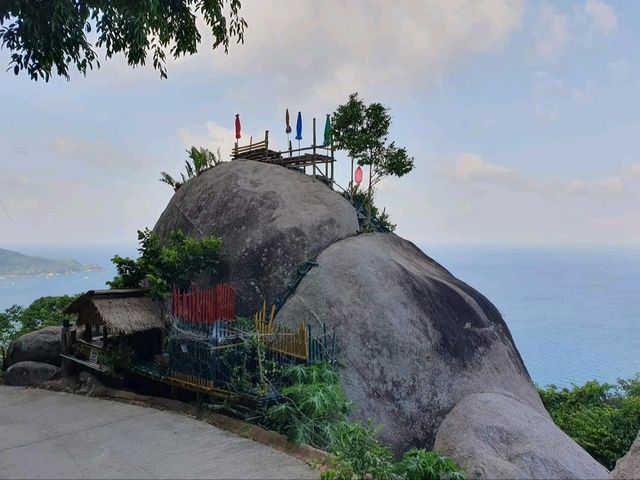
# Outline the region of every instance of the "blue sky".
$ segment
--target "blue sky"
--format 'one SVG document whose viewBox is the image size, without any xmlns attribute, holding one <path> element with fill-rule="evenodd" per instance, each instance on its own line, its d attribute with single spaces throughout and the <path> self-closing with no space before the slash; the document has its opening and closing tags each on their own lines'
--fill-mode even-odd
<svg viewBox="0 0 640 480">
<path fill-rule="evenodd" d="M 0 145 L 0 197 L 9 215 L 0 210 L 0 243 L 96 243 L 132 241 L 138 228 L 152 226 L 173 193 L 157 180 L 162 170 L 178 174 L 185 159 L 184 149 L 194 144 L 228 152 L 233 144 L 233 115 L 240 112 L 245 135 L 261 136 L 267 128 L 275 141 L 284 145 L 283 110 L 303 111 L 308 139 L 313 115 L 321 120 L 353 91 L 392 107 L 393 137 L 416 157 L 416 170 L 405 178 L 384 180 L 377 201 L 388 208 L 402 235 L 422 245 L 449 243 L 533 244 L 640 244 L 640 159 L 637 153 L 640 71 L 636 54 L 640 47 L 640 3 L 606 0 L 547 1 L 494 0 L 302 2 L 243 0 L 244 15 L 249 24 L 245 44 L 232 48 L 229 56 L 210 50 L 207 35 L 197 55 L 169 63 L 169 80 L 162 80 L 149 66 L 131 70 L 120 57 L 103 63 L 101 70 L 46 84 L 7 72 L 0 74 Z M 348 183 L 348 160 L 342 155 L 337 180 Z M 7 51 L 0 53 L 0 63 L 8 64 Z"/>
</svg>

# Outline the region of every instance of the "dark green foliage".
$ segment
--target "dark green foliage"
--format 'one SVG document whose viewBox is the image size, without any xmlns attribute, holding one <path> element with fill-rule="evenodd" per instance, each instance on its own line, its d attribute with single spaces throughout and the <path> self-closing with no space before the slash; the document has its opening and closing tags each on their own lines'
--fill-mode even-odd
<svg viewBox="0 0 640 480">
<path fill-rule="evenodd" d="M 463 473 L 455 463 L 451 459 L 436 452 L 419 449 L 414 448 L 406 452 L 399 463 L 397 464 L 396 471 L 403 479 L 410 480 L 443 480 L 448 479 L 452 480 L 456 479 L 463 480 L 465 477 Z"/>
<path fill-rule="evenodd" d="M 111 261 L 116 265 L 117 275 L 113 280 L 106 283 L 112 288 L 140 288 L 146 281 L 155 296 L 161 296 L 169 292 L 173 284 L 182 288 L 188 287 L 198 274 L 207 271 L 212 271 L 218 262 L 222 247 L 220 239 L 213 237 L 205 237 L 200 240 L 185 236 L 180 229 L 172 232 L 169 242 L 164 246 L 159 239 L 149 228 L 138 232 L 140 258 L 134 260 L 127 257 L 114 256 Z"/>
<path fill-rule="evenodd" d="M 363 480 L 367 479 L 386 480 L 399 479 L 395 472 L 394 457 L 391 451 L 380 443 L 376 438 L 377 430 L 371 422 L 364 424 L 356 422 L 342 422 L 331 429 L 331 440 L 330 451 L 336 458 L 332 469 L 322 473 L 322 480 Z"/>
<path fill-rule="evenodd" d="M 414 448 L 405 453 L 400 461 L 396 462 L 391 451 L 376 439 L 377 429 L 372 423 L 346 422 L 337 425 L 332 429 L 330 450 L 334 455 L 334 464 L 332 469 L 322 473 L 322 480 L 363 480 L 367 479 L 386 480 L 441 480 L 452 479 L 461 480 L 465 478 L 463 473 L 452 460 L 435 452 Z"/>
<path fill-rule="evenodd" d="M 197 148 L 192 146 L 191 149 L 186 151 L 191 162 L 188 159 L 185 163 L 186 178 L 184 173 L 180 174 L 182 180 L 177 180 L 166 172 L 161 172 L 161 176 L 160 181 L 169 185 L 176 191 L 189 179 L 201 173 L 209 168 L 223 163 L 221 152 L 219 147 L 216 154 L 203 147 Z"/>
<path fill-rule="evenodd" d="M 557 425 L 596 459 L 606 467 L 612 470 L 616 461 L 628 451 L 640 429 L 640 373 L 628 380 L 619 379 L 615 385 L 590 381 L 581 386 L 560 389 L 553 385 L 539 391 L 542 401 Z"/>
<path fill-rule="evenodd" d="M 270 407 L 267 411 L 267 422 L 269 426 L 286 435 L 294 442 L 310 444 L 320 448 L 325 448 L 329 443 L 329 434 L 332 427 L 345 420 L 349 406 L 344 394 L 337 375 L 328 364 L 318 364 L 313 366 L 296 365 L 285 368 L 282 374 L 282 380 L 285 386 L 280 390 L 286 400 Z"/>
<path fill-rule="evenodd" d="M 95 47 L 104 48 L 108 59 L 121 52 L 132 67 L 144 65 L 149 56 L 162 78 L 166 78 L 166 57 L 168 52 L 173 58 L 195 53 L 202 39 L 195 20 L 202 18 L 213 34 L 213 49 L 222 45 L 226 53 L 231 39 L 243 42 L 246 22 L 239 14 L 241 5 L 239 0 L 127 0 L 114 1 L 94 0 L 50 0 L 44 1 L 24 0 L 6 0 L 0 3 L 0 45 L 11 52 L 10 66 L 16 75 L 24 69 L 32 80 L 43 79 L 47 82 L 52 75 L 59 75 L 69 79 L 69 66 L 74 66 L 85 76 L 87 71 L 100 66 L 94 47 L 87 37 L 92 31 L 95 36 Z"/>
<path fill-rule="evenodd" d="M 72 302 L 77 296 L 63 295 L 65 296 L 49 296 L 38 298 L 27 307 L 23 307 L 18 305 L 13 305 L 0 314 L 0 349 L 6 349 L 10 342 L 20 336 L 35 330 L 48 326 L 54 326 L 61 325 L 66 317 L 69 320 L 70 316 L 62 314 L 62 310 Z"/>
</svg>

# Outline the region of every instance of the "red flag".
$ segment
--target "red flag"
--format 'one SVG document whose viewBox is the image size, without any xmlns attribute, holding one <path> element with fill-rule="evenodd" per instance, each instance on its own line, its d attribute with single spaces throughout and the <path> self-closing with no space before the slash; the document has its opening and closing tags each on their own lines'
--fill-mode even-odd
<svg viewBox="0 0 640 480">
<path fill-rule="evenodd" d="M 286 126 L 285 132 L 288 134 L 290 134 L 292 130 L 290 124 L 290 118 L 288 108 L 286 110 L 285 120 Z"/>
<path fill-rule="evenodd" d="M 363 171 L 361 167 L 359 166 L 358 166 L 354 174 L 354 178 L 355 182 L 359 185 L 362 182 L 363 178 Z"/>
<path fill-rule="evenodd" d="M 240 139 L 241 137 L 241 125 L 240 121 L 239 114 L 236 114 L 235 123 L 235 136 L 236 140 Z"/>
</svg>

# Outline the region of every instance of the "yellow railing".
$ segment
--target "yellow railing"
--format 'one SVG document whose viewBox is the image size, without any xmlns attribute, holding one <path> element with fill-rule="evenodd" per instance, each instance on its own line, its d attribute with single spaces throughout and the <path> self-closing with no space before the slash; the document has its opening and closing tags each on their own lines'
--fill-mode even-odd
<svg viewBox="0 0 640 480">
<path fill-rule="evenodd" d="M 254 321 L 255 327 L 258 333 L 266 337 L 266 345 L 268 349 L 291 357 L 306 361 L 309 357 L 308 346 L 308 331 L 303 321 L 298 329 L 294 331 L 282 326 L 274 327 L 275 305 L 271 307 L 269 316 L 267 320 L 267 307 L 265 302 L 260 310 L 254 314 Z"/>
</svg>

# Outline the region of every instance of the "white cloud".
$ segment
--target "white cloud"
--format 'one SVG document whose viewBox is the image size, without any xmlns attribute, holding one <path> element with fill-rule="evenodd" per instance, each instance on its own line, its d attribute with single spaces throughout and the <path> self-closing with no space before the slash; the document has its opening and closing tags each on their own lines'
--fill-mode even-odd
<svg viewBox="0 0 640 480">
<path fill-rule="evenodd" d="M 551 177 L 539 177 L 528 175 L 518 170 L 486 161 L 482 156 L 472 153 L 464 153 L 456 157 L 452 166 L 445 168 L 445 172 L 450 179 L 471 186 L 492 183 L 520 191 L 548 195 L 590 195 L 595 196 L 604 195 L 608 196 L 621 194 L 631 191 L 630 184 L 636 176 L 640 178 L 640 163 L 633 163 L 620 171 L 593 178 Z"/>
<path fill-rule="evenodd" d="M 204 128 L 183 127 L 178 129 L 177 134 L 180 141 L 186 148 L 190 148 L 191 146 L 204 147 L 214 151 L 221 147 L 223 156 L 227 153 L 224 149 L 230 149 L 235 142 L 235 130 L 220 125 L 214 122 L 208 121 Z M 243 131 L 243 138 L 247 136 Z"/>
<path fill-rule="evenodd" d="M 210 57 L 215 71 L 229 73 L 241 72 L 245 75 L 267 75 L 291 96 L 312 94 L 335 99 L 357 89 L 366 89 L 372 85 L 388 85 L 391 89 L 403 84 L 421 85 L 432 83 L 467 54 L 491 52 L 499 49 L 520 25 L 524 9 L 522 0 L 450 0 L 446 2 L 431 0 L 390 2 L 386 0 L 328 0 L 321 2 L 292 2 L 285 0 L 270 2 L 246 0 L 243 4 L 243 14 L 249 23 L 245 44 L 233 48 L 229 56 L 217 55 Z"/>
<path fill-rule="evenodd" d="M 612 33 L 617 27 L 617 18 L 611 6 L 607 5 L 603 0 L 588 0 L 585 5 L 584 9 L 591 23 L 591 25 L 595 32 L 606 35 Z"/>
<path fill-rule="evenodd" d="M 553 7 L 546 5 L 541 9 L 534 31 L 534 44 L 533 51 L 535 58 L 543 60 L 553 60 L 558 58 L 567 43 L 569 39 L 569 19 L 567 15 L 560 13 Z"/>
<path fill-rule="evenodd" d="M 451 177 L 457 180 L 472 182 L 479 181 L 508 181 L 513 180 L 515 173 L 512 169 L 487 162 L 479 155 L 471 153 L 463 153 L 457 157 L 454 166 L 446 170 Z"/>
</svg>

